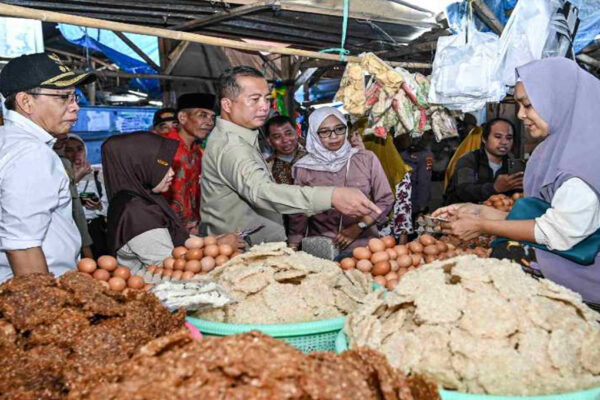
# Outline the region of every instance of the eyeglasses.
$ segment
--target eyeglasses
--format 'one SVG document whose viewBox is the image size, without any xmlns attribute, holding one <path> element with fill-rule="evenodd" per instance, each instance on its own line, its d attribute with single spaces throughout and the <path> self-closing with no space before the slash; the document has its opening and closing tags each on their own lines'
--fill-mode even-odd
<svg viewBox="0 0 600 400">
<path fill-rule="evenodd" d="M 338 136 L 345 135 L 347 130 L 347 126 L 339 126 L 332 129 L 326 129 L 317 131 L 318 136 L 322 138 L 327 138 L 331 137 L 334 132 L 336 136 Z"/>
<path fill-rule="evenodd" d="M 81 97 L 79 94 L 75 93 L 61 94 L 49 93 L 31 92 L 27 92 L 28 94 L 33 95 L 40 95 L 44 96 L 57 97 L 61 99 L 66 104 L 70 104 L 74 102 L 77 103 L 80 101 Z"/>
</svg>

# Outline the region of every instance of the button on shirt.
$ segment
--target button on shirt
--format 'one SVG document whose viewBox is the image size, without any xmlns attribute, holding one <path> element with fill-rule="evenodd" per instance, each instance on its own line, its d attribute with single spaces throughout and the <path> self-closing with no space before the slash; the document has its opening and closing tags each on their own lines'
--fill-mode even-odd
<svg viewBox="0 0 600 400">
<path fill-rule="evenodd" d="M 176 130 L 172 130 L 163 137 L 170 139 L 177 140 L 179 144 L 177 152 L 174 158 L 173 167 L 175 174 L 170 189 L 164 195 L 175 212 L 182 217 L 182 220 L 186 222 L 199 220 L 200 196 L 200 181 L 201 173 L 202 151 L 198 143 L 193 142 L 191 148 L 187 146 Z"/>
<path fill-rule="evenodd" d="M 211 235 L 242 230 L 260 225 L 266 226 L 250 237 L 253 244 L 264 242 L 281 241 L 287 239 L 281 214 L 304 213 L 311 215 L 330 209 L 333 187 L 302 187 L 290 185 L 280 185 L 275 182 L 259 149 L 257 131 L 244 128 L 223 119 L 217 118 L 216 124 L 209 138 L 202 160 L 202 181 L 201 220 Z"/>
<path fill-rule="evenodd" d="M 69 179 L 59 158 L 52 148 L 55 139 L 38 125 L 13 111 L 8 111 L 5 120 L 5 125 L 0 127 L 0 282 L 12 278 L 12 272 L 6 254 L 6 250 L 18 250 L 36 247 L 42 247 L 49 270 L 57 276 L 75 267 L 81 244 L 81 239 L 73 219 Z"/>
</svg>

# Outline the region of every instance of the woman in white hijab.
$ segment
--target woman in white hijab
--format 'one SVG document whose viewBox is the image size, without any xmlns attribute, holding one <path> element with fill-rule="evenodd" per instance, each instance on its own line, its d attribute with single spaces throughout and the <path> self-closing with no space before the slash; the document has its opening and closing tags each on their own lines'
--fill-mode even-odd
<svg viewBox="0 0 600 400">
<path fill-rule="evenodd" d="M 294 183 L 298 185 L 315 186 L 353 187 L 359 189 L 383 211 L 381 215 L 369 215 L 359 219 L 344 216 L 335 210 L 330 210 L 311 217 L 304 215 L 293 215 L 290 219 L 290 231 L 288 237 L 290 247 L 297 248 L 304 236 L 329 236 L 339 248 L 349 250 L 366 244 L 371 237 L 378 237 L 377 224 L 387 222 L 387 216 L 394 202 L 394 198 L 389 184 L 380 162 L 374 154 L 367 150 L 351 147 L 347 137 L 347 123 L 342 113 L 334 107 L 323 107 L 313 112 L 309 118 L 309 129 L 306 147 L 307 155 L 298 161 L 293 168 Z"/>
</svg>

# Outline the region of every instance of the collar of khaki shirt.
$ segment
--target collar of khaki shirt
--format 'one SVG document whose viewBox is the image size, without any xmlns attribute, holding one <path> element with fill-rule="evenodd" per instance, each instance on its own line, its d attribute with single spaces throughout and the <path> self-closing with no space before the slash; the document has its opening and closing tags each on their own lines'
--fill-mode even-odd
<svg viewBox="0 0 600 400">
<path fill-rule="evenodd" d="M 25 133 L 44 143 L 52 148 L 55 142 L 56 142 L 56 138 L 51 135 L 47 132 L 41 127 L 31 120 L 23 116 L 16 111 L 8 110 L 5 119 L 5 121 L 9 123 L 7 125 L 13 124 L 23 128 L 24 132 Z"/>
<path fill-rule="evenodd" d="M 220 131 L 230 132 L 239 136 L 243 140 L 253 146 L 257 146 L 258 136 L 258 130 L 251 130 L 238 125 L 230 121 L 225 120 L 217 116 L 215 127 L 217 129 Z"/>
</svg>

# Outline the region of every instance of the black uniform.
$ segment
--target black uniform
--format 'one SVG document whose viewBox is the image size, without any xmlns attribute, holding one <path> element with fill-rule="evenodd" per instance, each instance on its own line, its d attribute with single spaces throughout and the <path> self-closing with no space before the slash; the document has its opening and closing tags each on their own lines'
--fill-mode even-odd
<svg viewBox="0 0 600 400">
<path fill-rule="evenodd" d="M 494 183 L 497 176 L 501 174 L 507 174 L 507 160 L 513 156 L 509 155 L 503 157 L 502 167 L 494 174 L 492 169 L 489 164 L 487 154 L 484 149 L 479 149 L 466 154 L 458 160 L 454 173 L 445 194 L 446 204 L 450 204 L 466 202 L 479 203 L 483 202 L 493 195 L 498 193 L 494 188 Z M 510 192 L 507 195 L 514 193 Z"/>
</svg>

